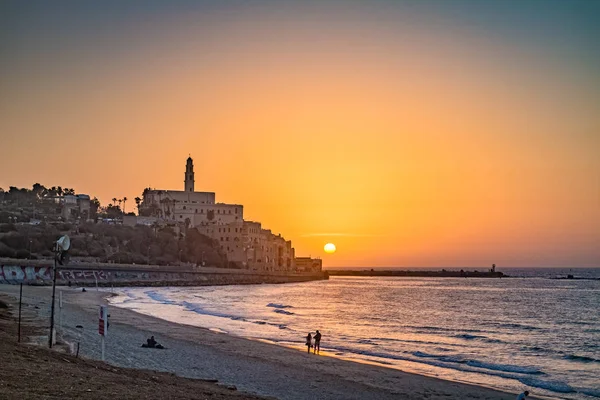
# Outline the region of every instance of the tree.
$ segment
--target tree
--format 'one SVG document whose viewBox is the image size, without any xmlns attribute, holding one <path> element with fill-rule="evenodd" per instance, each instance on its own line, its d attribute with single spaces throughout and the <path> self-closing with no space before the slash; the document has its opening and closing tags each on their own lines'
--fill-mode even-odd
<svg viewBox="0 0 600 400">
<path fill-rule="evenodd" d="M 60 186 L 59 185 L 56 191 L 57 195 L 62 197 L 64 193 L 62 187 Z"/>
<path fill-rule="evenodd" d="M 36 200 L 38 200 L 42 198 L 43 194 L 46 190 L 46 188 L 42 185 L 38 183 L 35 183 L 32 188 L 32 193 L 35 197 Z"/>
<path fill-rule="evenodd" d="M 113 205 L 114 206 L 116 206 L 117 198 L 116 197 L 112 199 Z"/>
<path fill-rule="evenodd" d="M 99 200 L 95 197 L 90 201 L 90 216 L 93 220 L 94 219 L 97 217 L 98 211 L 100 209 L 101 205 Z"/>
<path fill-rule="evenodd" d="M 125 210 L 126 205 L 126 201 L 129 199 L 126 197 L 124 197 L 123 200 L 123 213 L 126 213 L 126 208 Z"/>
<path fill-rule="evenodd" d="M 135 200 L 134 198 L 138 212 L 138 216 L 140 212 L 140 207 L 141 199 L 140 197 L 136 197 Z"/>
<path fill-rule="evenodd" d="M 108 218 L 109 218 L 113 219 L 122 217 L 123 213 L 119 206 L 115 206 L 111 204 L 109 204 L 106 208 L 105 212 L 106 212 Z"/>
</svg>

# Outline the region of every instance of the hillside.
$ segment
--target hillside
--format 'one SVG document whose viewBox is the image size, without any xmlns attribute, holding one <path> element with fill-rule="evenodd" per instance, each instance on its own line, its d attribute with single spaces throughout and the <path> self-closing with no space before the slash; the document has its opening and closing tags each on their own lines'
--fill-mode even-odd
<svg viewBox="0 0 600 400">
<path fill-rule="evenodd" d="M 221 252 L 217 243 L 192 228 L 183 233 L 178 234 L 170 227 L 125 226 L 121 225 L 97 224 L 91 222 L 78 225 L 66 223 L 43 223 L 36 225 L 5 223 L 0 225 L 0 257 L 27 259 L 52 258 L 53 243 L 62 235 L 67 234 L 71 239 L 71 247 L 69 254 L 72 260 L 92 262 L 111 262 L 129 264 L 144 264 L 173 265 L 188 263 L 219 267 L 236 267 L 228 264 L 226 255 Z"/>
</svg>

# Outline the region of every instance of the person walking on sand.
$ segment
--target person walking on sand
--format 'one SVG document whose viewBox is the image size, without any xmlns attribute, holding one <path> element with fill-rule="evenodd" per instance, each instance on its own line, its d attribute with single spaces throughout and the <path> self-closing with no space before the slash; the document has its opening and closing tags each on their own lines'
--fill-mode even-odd
<svg viewBox="0 0 600 400">
<path fill-rule="evenodd" d="M 306 338 L 306 342 L 307 350 L 308 354 L 310 354 L 310 349 L 312 346 L 312 336 L 310 332 L 309 332 Z"/>
<path fill-rule="evenodd" d="M 524 391 L 524 392 L 518 395 L 516 400 L 525 400 L 526 398 L 529 394 L 529 392 L 528 391 Z"/>
<path fill-rule="evenodd" d="M 320 346 L 321 334 L 318 329 L 317 331 L 316 329 L 316 333 L 314 337 L 314 354 L 320 353 Z"/>
</svg>

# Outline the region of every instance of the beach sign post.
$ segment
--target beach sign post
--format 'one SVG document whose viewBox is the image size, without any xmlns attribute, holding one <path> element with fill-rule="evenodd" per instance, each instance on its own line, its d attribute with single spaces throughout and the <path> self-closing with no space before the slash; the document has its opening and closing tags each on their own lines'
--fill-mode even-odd
<svg viewBox="0 0 600 400">
<path fill-rule="evenodd" d="M 107 331 L 108 313 L 107 306 L 101 304 L 100 308 L 99 323 L 99 334 L 101 337 L 101 358 L 103 362 L 105 359 L 105 338 Z"/>
</svg>

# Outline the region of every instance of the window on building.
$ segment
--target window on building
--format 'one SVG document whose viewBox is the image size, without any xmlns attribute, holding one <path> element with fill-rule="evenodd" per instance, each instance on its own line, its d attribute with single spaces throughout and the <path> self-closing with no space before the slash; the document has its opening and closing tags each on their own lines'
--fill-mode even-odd
<svg viewBox="0 0 600 400">
<path fill-rule="evenodd" d="M 202 209 L 201 209 L 200 212 L 202 215 L 204 210 Z"/>
<path fill-rule="evenodd" d="M 235 211 L 236 215 L 238 213 L 238 209 L 236 207 Z M 49 336 L 50 336 L 50 335 L 49 334 Z"/>
<path fill-rule="evenodd" d="M 230 232 L 231 232 L 230 228 L 227 228 L 229 233 Z M 50 336 L 50 335 L 49 334 L 49 336 Z"/>
<path fill-rule="evenodd" d="M 195 213 L 198 213 L 198 209 L 195 209 Z"/>
<path fill-rule="evenodd" d="M 223 237 L 222 238 L 221 236 L 220 241 L 223 241 Z M 49 336 L 50 336 L 50 335 L 49 334 Z"/>
<path fill-rule="evenodd" d="M 228 210 L 228 214 L 231 214 L 231 210 Z M 49 336 L 50 336 L 50 335 L 49 334 Z"/>
<path fill-rule="evenodd" d="M 229 241 L 229 237 L 226 237 L 226 241 Z"/>
<path fill-rule="evenodd" d="M 186 206 L 183 206 L 183 209 L 186 210 Z M 50 338 L 50 335 L 49 336 Z"/>
<path fill-rule="evenodd" d="M 182 217 L 182 215 L 179 215 L 180 220 Z M 49 334 L 49 336 L 50 336 L 50 335 Z"/>
</svg>

